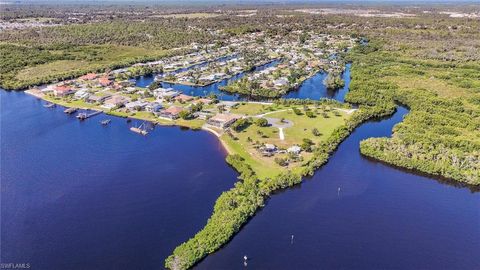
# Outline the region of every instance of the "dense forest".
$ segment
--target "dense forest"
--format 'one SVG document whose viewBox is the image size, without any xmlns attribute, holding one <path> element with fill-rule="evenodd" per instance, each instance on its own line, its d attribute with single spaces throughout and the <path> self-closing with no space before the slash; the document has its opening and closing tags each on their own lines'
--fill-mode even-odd
<svg viewBox="0 0 480 270">
<path fill-rule="evenodd" d="M 389 47 L 391 41 L 385 40 L 371 45 L 367 48 L 356 49 L 351 55 L 353 62 L 351 88 L 346 101 L 362 104 L 374 105 L 394 101 L 409 107 L 411 111 L 402 122 L 395 127 L 392 138 L 372 138 L 362 142 L 360 147 L 362 154 L 402 167 L 419 170 L 426 173 L 437 175 L 476 185 L 480 184 L 480 103 L 480 61 L 470 61 L 468 54 L 458 55 L 458 60 L 432 60 L 430 52 L 423 52 L 413 45 L 422 40 L 410 40 L 410 44 L 400 44 L 405 51 L 401 53 Z M 453 56 L 455 52 L 445 51 L 446 56 Z M 413 59 L 414 56 L 423 55 L 423 59 Z M 450 46 L 437 41 L 438 46 Z M 474 36 L 479 33 L 470 33 Z"/>
</svg>

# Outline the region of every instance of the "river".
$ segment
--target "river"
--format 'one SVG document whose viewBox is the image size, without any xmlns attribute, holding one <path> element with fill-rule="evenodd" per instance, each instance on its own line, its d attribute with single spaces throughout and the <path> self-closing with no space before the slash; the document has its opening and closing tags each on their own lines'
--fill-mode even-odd
<svg viewBox="0 0 480 270">
<path fill-rule="evenodd" d="M 1 227 L 2 263 L 30 263 L 33 269 L 159 269 L 173 249 L 203 227 L 219 194 L 233 186 L 237 175 L 225 162 L 225 152 L 216 138 L 207 132 L 185 130 L 175 127 L 157 127 L 145 137 L 129 132 L 126 120 L 112 117 L 112 123 L 105 128 L 97 122 L 107 117 L 103 115 L 82 122 L 65 115 L 60 107 L 48 109 L 42 107 L 42 102 L 25 94 L 0 91 L 1 105 Z M 359 153 L 359 141 L 369 137 L 389 136 L 394 125 L 401 121 L 407 110 L 401 107 L 391 118 L 366 123 L 357 128 L 340 146 L 328 163 L 300 185 L 275 194 L 261 211 L 222 249 L 203 260 L 196 269 L 228 269 L 243 268 L 243 255 L 249 256 L 248 268 L 261 269 L 480 269 L 480 193 L 447 182 L 397 169 L 362 157 Z M 298 92 L 291 92 L 289 97 L 308 98 L 330 97 L 342 101 L 349 85 L 337 92 L 321 91 L 321 73 L 303 83 Z"/>
<path fill-rule="evenodd" d="M 144 137 L 129 131 L 125 119 L 100 115 L 82 122 L 64 113 L 61 107 L 47 109 L 42 106 L 42 101 L 20 92 L 1 92 L 1 263 L 30 263 L 32 269 L 160 269 L 164 260 L 179 243 L 185 241 L 202 228 L 211 214 L 215 201 L 222 191 L 232 188 L 238 174 L 224 162 L 226 154 L 216 137 L 205 131 L 183 130 L 177 127 L 165 127 L 157 128 Z M 112 118 L 110 125 L 105 127 L 99 124 L 100 119 Z"/>
<path fill-rule="evenodd" d="M 359 152 L 359 141 L 371 137 L 390 136 L 393 126 L 399 122 L 408 111 L 400 106 L 391 118 L 365 123 L 358 128 L 342 143 L 326 165 L 319 169 L 311 179 L 305 180 L 302 184 L 273 195 L 262 210 L 221 250 L 209 256 L 198 265 L 195 269 L 243 269 L 243 255 L 249 257 L 248 268 L 253 269 L 463 269 L 480 269 L 480 193 L 450 182 L 406 172 L 363 157 Z"/>
</svg>

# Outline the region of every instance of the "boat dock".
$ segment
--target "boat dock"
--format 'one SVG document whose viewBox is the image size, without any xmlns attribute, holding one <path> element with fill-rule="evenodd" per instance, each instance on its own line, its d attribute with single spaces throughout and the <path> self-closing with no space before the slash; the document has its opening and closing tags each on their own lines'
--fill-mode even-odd
<svg viewBox="0 0 480 270">
<path fill-rule="evenodd" d="M 68 108 L 64 110 L 64 113 L 68 114 L 72 114 L 76 112 L 78 109 L 79 108 L 75 108 L 71 107 L 73 108 Z"/>
<path fill-rule="evenodd" d="M 95 112 L 87 113 L 89 112 L 84 112 L 80 113 L 76 116 L 77 118 L 77 119 L 81 120 L 85 120 L 89 118 L 102 113 L 102 111 L 93 111 Z"/>
<path fill-rule="evenodd" d="M 148 133 L 145 122 L 143 122 L 140 126 L 136 127 L 131 127 L 130 129 L 131 131 L 145 136 L 145 135 L 149 134 Z"/>
</svg>

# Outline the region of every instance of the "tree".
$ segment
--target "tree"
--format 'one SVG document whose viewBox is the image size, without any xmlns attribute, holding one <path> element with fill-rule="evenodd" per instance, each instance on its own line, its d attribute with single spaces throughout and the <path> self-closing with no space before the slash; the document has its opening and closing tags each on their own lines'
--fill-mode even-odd
<svg viewBox="0 0 480 270">
<path fill-rule="evenodd" d="M 313 128 L 312 130 L 312 134 L 315 136 L 319 136 L 322 135 L 317 128 Z"/>
<path fill-rule="evenodd" d="M 264 118 L 258 118 L 255 123 L 256 125 L 260 127 L 264 127 L 268 126 L 268 120 Z"/>
<path fill-rule="evenodd" d="M 307 111 L 306 114 L 309 118 L 314 118 L 317 116 L 311 111 Z"/>
</svg>

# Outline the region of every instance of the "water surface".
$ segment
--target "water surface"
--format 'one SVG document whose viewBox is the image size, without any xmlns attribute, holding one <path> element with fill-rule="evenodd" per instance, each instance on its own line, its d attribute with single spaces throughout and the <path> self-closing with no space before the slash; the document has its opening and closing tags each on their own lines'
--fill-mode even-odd
<svg viewBox="0 0 480 270">
<path fill-rule="evenodd" d="M 225 163 L 225 153 L 216 137 L 204 131 L 183 130 L 177 127 L 165 127 L 157 128 L 144 137 L 130 131 L 125 119 L 110 117 L 101 114 L 81 123 L 72 116 L 65 115 L 62 108 L 50 109 L 43 108 L 42 102 L 23 93 L 1 91 L 1 251 L 1 263 L 30 263 L 32 269 L 161 269 L 165 259 L 177 245 L 188 239 L 203 227 L 211 214 L 215 200 L 222 192 L 232 187 L 238 174 Z M 113 119 L 108 127 L 100 126 L 99 121 L 106 118 Z"/>
<path fill-rule="evenodd" d="M 480 194 L 465 187 L 438 181 L 430 177 L 415 175 L 362 157 L 359 152 L 359 141 L 370 137 L 389 136 L 394 125 L 401 121 L 407 110 L 400 107 L 392 118 L 378 122 L 365 123 L 358 128 L 342 143 L 326 165 L 319 169 L 312 178 L 295 187 L 273 195 L 264 208 L 222 249 L 203 260 L 195 269 L 243 269 L 243 255 L 249 256 L 248 268 L 253 269 L 442 269 L 480 269 Z"/>
</svg>

